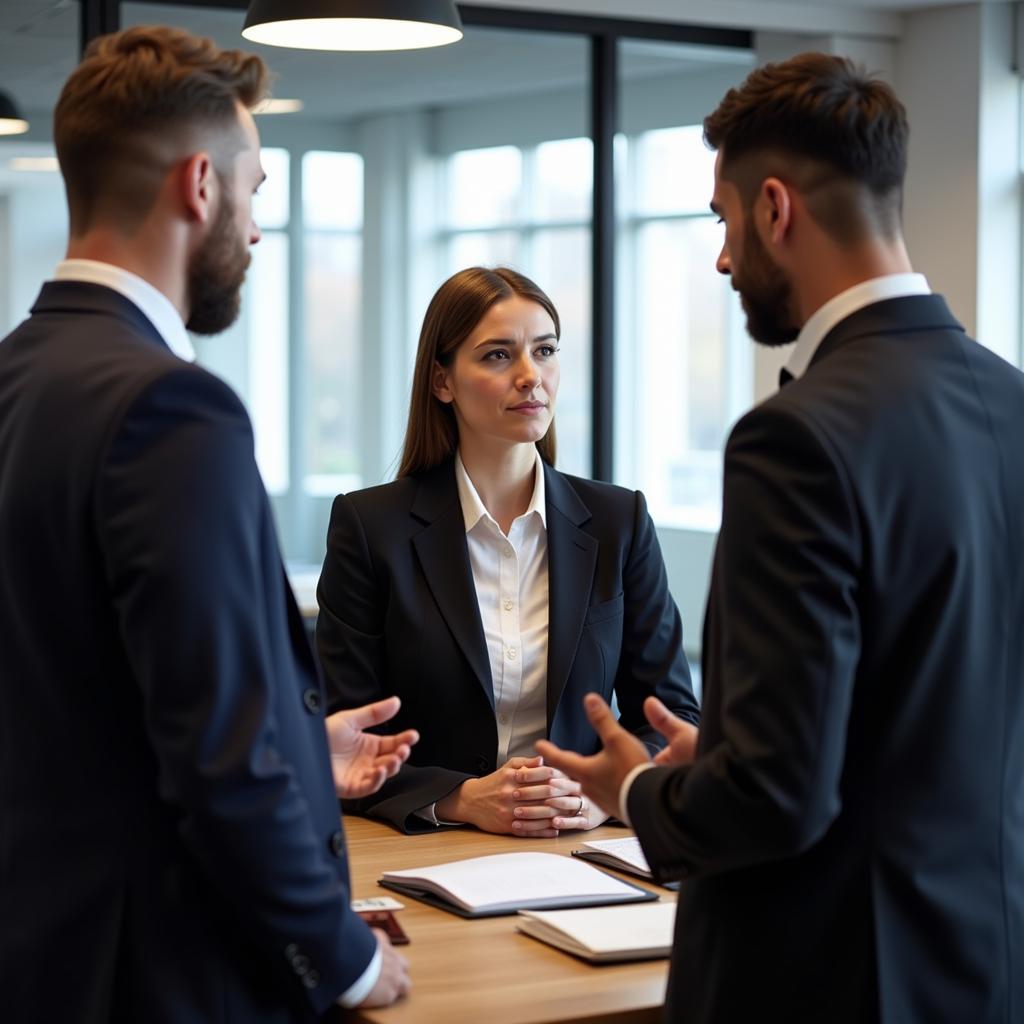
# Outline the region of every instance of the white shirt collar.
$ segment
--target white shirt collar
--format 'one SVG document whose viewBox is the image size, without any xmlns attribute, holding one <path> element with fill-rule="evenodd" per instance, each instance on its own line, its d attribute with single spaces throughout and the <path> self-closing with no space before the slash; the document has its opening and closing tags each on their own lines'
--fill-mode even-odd
<svg viewBox="0 0 1024 1024">
<path fill-rule="evenodd" d="M 931 290 L 924 276 L 917 273 L 897 273 L 866 280 L 836 295 L 817 310 L 807 321 L 799 333 L 794 348 L 785 365 L 786 370 L 795 378 L 802 376 L 806 371 L 818 347 L 831 330 L 850 315 L 867 306 L 880 301 L 914 295 L 930 294 Z"/>
<path fill-rule="evenodd" d="M 495 522 L 493 518 L 487 510 L 466 470 L 460 455 L 457 451 L 455 461 L 455 470 L 458 493 L 463 513 L 466 533 L 470 532 L 483 517 Z M 543 463 L 539 453 L 535 447 L 535 479 L 533 493 L 524 517 L 536 511 L 546 530 L 546 510 L 545 487 Z"/>
<path fill-rule="evenodd" d="M 122 268 L 95 260 L 79 259 L 67 259 L 59 264 L 54 275 L 55 280 L 84 282 L 104 286 L 117 292 L 136 305 L 151 323 L 174 354 L 183 360 L 191 362 L 195 360 L 195 352 L 179 312 L 167 296 L 140 277 Z"/>
</svg>

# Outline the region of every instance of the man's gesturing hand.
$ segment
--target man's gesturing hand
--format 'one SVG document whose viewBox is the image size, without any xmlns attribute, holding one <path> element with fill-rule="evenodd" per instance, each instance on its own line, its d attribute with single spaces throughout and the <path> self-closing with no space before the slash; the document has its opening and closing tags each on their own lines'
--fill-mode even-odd
<svg viewBox="0 0 1024 1024">
<path fill-rule="evenodd" d="M 396 774 L 400 767 L 409 757 L 411 748 L 419 739 L 419 734 L 411 729 L 392 736 L 380 736 L 363 730 L 390 720 L 399 711 L 400 701 L 397 695 L 384 700 L 349 710 L 340 711 L 327 717 L 326 723 L 336 795 L 343 798 L 358 798 L 374 793 L 390 777 Z"/>
<path fill-rule="evenodd" d="M 698 734 L 697 727 L 675 716 L 658 698 L 651 696 L 644 701 L 643 709 L 649 724 L 667 740 L 667 746 L 654 756 L 654 763 L 661 765 L 677 765 L 688 764 L 695 760 Z"/>
<path fill-rule="evenodd" d="M 602 742 L 603 749 L 596 754 L 588 757 L 565 751 L 546 740 L 538 741 L 536 748 L 547 764 L 554 766 L 581 783 L 583 793 L 601 807 L 620 817 L 619 790 L 625 777 L 634 766 L 650 761 L 650 756 L 645 745 L 618 724 L 606 702 L 598 694 L 591 693 L 586 696 L 583 703 L 587 716 Z"/>
</svg>

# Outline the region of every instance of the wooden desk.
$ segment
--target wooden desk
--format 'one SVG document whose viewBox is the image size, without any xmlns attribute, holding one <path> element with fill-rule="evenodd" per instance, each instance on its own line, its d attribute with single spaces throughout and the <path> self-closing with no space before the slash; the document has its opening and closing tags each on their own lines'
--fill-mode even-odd
<svg viewBox="0 0 1024 1024">
<path fill-rule="evenodd" d="M 411 942 L 400 949 L 409 960 L 414 990 L 410 997 L 387 1009 L 354 1011 L 350 1020 L 364 1024 L 600 1024 L 652 1024 L 659 1021 L 667 975 L 667 959 L 620 965 L 591 966 L 515 931 L 515 916 L 466 920 L 389 891 L 376 883 L 382 871 L 419 867 L 461 858 L 514 851 L 534 850 L 567 854 L 585 838 L 621 837 L 628 834 L 621 828 L 602 827 L 587 833 L 567 833 L 555 839 L 523 840 L 467 830 L 452 830 L 418 836 L 403 836 L 388 827 L 362 818 L 346 817 L 354 898 L 393 895 L 406 905 L 397 915 Z M 675 900 L 675 893 L 641 881 L 666 899 Z"/>
</svg>

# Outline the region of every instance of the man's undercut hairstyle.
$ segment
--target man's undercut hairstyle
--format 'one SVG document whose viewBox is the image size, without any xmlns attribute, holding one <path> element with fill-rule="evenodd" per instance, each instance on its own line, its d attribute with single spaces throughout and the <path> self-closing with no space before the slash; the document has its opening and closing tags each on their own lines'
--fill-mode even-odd
<svg viewBox="0 0 1024 1024">
<path fill-rule="evenodd" d="M 67 192 L 72 235 L 79 235 L 93 224 L 97 215 L 111 216 L 125 228 L 142 221 L 155 200 L 166 172 L 192 148 L 210 149 L 219 173 L 226 173 L 228 163 L 245 144 L 237 119 L 237 103 L 251 109 L 265 97 L 268 78 L 267 69 L 260 57 L 235 50 L 222 50 L 211 41 L 176 28 L 140 26 L 95 39 L 63 88 L 54 113 L 54 141 Z"/>
<path fill-rule="evenodd" d="M 765 177 L 776 176 L 794 184 L 804 195 L 813 218 L 840 243 L 855 243 L 870 233 L 879 233 L 891 239 L 899 233 L 908 133 L 906 110 L 889 85 L 865 72 L 847 58 L 812 52 L 754 70 L 740 87 L 729 90 L 715 111 L 703 121 L 705 143 L 722 153 L 721 175 L 736 184 L 748 207 Z"/>
</svg>

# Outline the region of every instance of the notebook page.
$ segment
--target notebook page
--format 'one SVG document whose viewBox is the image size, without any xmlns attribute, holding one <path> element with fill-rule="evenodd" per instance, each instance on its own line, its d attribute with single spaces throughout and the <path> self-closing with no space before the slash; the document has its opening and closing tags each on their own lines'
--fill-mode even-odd
<svg viewBox="0 0 1024 1024">
<path fill-rule="evenodd" d="M 383 872 L 382 879 L 423 885 L 432 891 L 450 897 L 467 910 L 509 903 L 591 896 L 614 896 L 635 894 L 635 889 L 585 863 L 562 855 L 531 852 L 520 852 L 479 857 L 422 868 Z"/>
<path fill-rule="evenodd" d="M 650 871 L 639 841 L 635 836 L 615 839 L 596 840 L 583 843 L 581 849 L 604 853 L 615 857 L 627 864 L 642 871 Z"/>
</svg>

